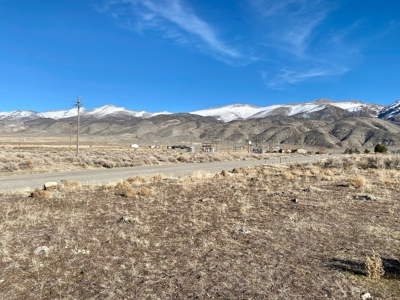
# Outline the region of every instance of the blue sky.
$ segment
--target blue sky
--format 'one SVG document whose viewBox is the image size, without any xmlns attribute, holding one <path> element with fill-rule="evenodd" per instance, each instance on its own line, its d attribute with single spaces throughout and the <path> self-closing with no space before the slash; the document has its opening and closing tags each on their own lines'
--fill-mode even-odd
<svg viewBox="0 0 400 300">
<path fill-rule="evenodd" d="M 318 0 L 91 0 L 49 1 L 7 0 L 2 2 L 0 9 L 0 111 L 23 110 L 45 111 L 71 108 L 77 96 L 82 96 L 86 109 L 112 104 L 135 110 L 182 112 L 237 103 L 245 103 L 260 106 L 308 101 L 324 98 L 339 100 L 357 100 L 386 105 L 400 99 L 400 1 L 388 0 L 340 1 Z"/>
</svg>

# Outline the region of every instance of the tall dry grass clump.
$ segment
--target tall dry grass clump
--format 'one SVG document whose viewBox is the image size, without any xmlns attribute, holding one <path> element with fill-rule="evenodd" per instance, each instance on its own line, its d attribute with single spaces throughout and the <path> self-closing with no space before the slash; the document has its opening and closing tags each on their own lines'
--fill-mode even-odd
<svg viewBox="0 0 400 300">
<path fill-rule="evenodd" d="M 285 180 L 292 180 L 296 177 L 290 172 L 287 171 L 283 173 L 282 176 Z"/>
<path fill-rule="evenodd" d="M 383 266 L 381 258 L 377 252 L 373 251 L 371 256 L 366 256 L 365 266 L 367 274 L 368 277 L 374 279 L 379 279 L 383 276 L 385 272 Z"/>
<path fill-rule="evenodd" d="M 354 175 L 350 177 L 349 176 L 348 183 L 349 185 L 355 188 L 360 188 L 365 186 L 366 184 L 366 178 L 364 176 L 358 175 Z"/>
<path fill-rule="evenodd" d="M 37 188 L 32 192 L 31 191 L 30 197 L 33 198 L 51 198 L 51 192 L 47 190 L 41 190 Z"/>
</svg>

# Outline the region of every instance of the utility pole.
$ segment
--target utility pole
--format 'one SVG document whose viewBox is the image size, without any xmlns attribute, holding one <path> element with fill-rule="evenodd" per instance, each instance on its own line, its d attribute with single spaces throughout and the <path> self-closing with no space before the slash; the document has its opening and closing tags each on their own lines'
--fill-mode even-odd
<svg viewBox="0 0 400 300">
<path fill-rule="evenodd" d="M 79 155 L 79 141 L 80 117 L 80 109 L 82 105 L 83 105 L 81 101 L 81 97 L 79 95 L 77 98 L 77 101 L 74 106 L 77 107 L 78 112 L 77 119 L 77 136 L 76 153 L 77 158 Z"/>
<path fill-rule="evenodd" d="M 315 145 L 316 141 L 315 134 L 313 136 L 313 154 L 315 154 Z"/>
<path fill-rule="evenodd" d="M 73 123 L 69 123 L 70 125 L 70 145 L 69 150 L 71 153 L 72 149 L 72 131 Z"/>
</svg>

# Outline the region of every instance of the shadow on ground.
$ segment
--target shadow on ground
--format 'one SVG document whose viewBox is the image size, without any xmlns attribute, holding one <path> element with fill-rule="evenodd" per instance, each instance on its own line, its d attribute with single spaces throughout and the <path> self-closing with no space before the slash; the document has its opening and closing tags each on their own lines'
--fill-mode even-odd
<svg viewBox="0 0 400 300">
<path fill-rule="evenodd" d="M 344 260 L 333 258 L 330 262 L 329 267 L 340 271 L 345 272 L 351 273 L 355 275 L 361 275 L 366 276 L 365 263 L 361 262 L 357 262 L 348 260 Z M 400 278 L 400 263 L 398 260 L 394 259 L 382 258 L 382 261 L 385 272 L 384 278 Z"/>
</svg>

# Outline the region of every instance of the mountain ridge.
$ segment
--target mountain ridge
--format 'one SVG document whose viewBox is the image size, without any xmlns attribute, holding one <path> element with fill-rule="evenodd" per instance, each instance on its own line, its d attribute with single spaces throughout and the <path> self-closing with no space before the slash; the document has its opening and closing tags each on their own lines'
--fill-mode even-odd
<svg viewBox="0 0 400 300">
<path fill-rule="evenodd" d="M 378 117 L 380 116 L 394 118 L 400 113 L 400 105 L 391 108 L 396 102 L 390 106 L 385 106 L 363 102 L 357 100 L 335 101 L 323 98 L 314 101 L 289 104 L 275 104 L 262 107 L 249 104 L 233 104 L 188 112 L 186 113 L 208 117 L 212 117 L 224 122 L 228 122 L 236 120 L 258 119 L 276 115 L 297 116 L 304 118 L 308 118 L 313 117 L 316 113 L 332 106 L 343 110 L 342 114 L 347 114 L 346 111 L 355 116 L 370 117 Z M 160 115 L 165 115 L 176 114 L 165 111 L 159 112 L 136 111 L 109 104 L 89 110 L 82 108 L 81 112 L 81 116 L 94 118 L 119 117 L 123 119 L 133 117 L 145 119 Z M 42 118 L 48 118 L 56 120 L 66 119 L 77 116 L 77 108 L 73 108 L 68 110 L 52 110 L 45 112 L 37 112 L 30 110 L 19 110 L 8 112 L 0 112 L 0 121 L 32 120 Z M 385 113 L 385 110 L 390 111 L 390 113 Z"/>
</svg>

